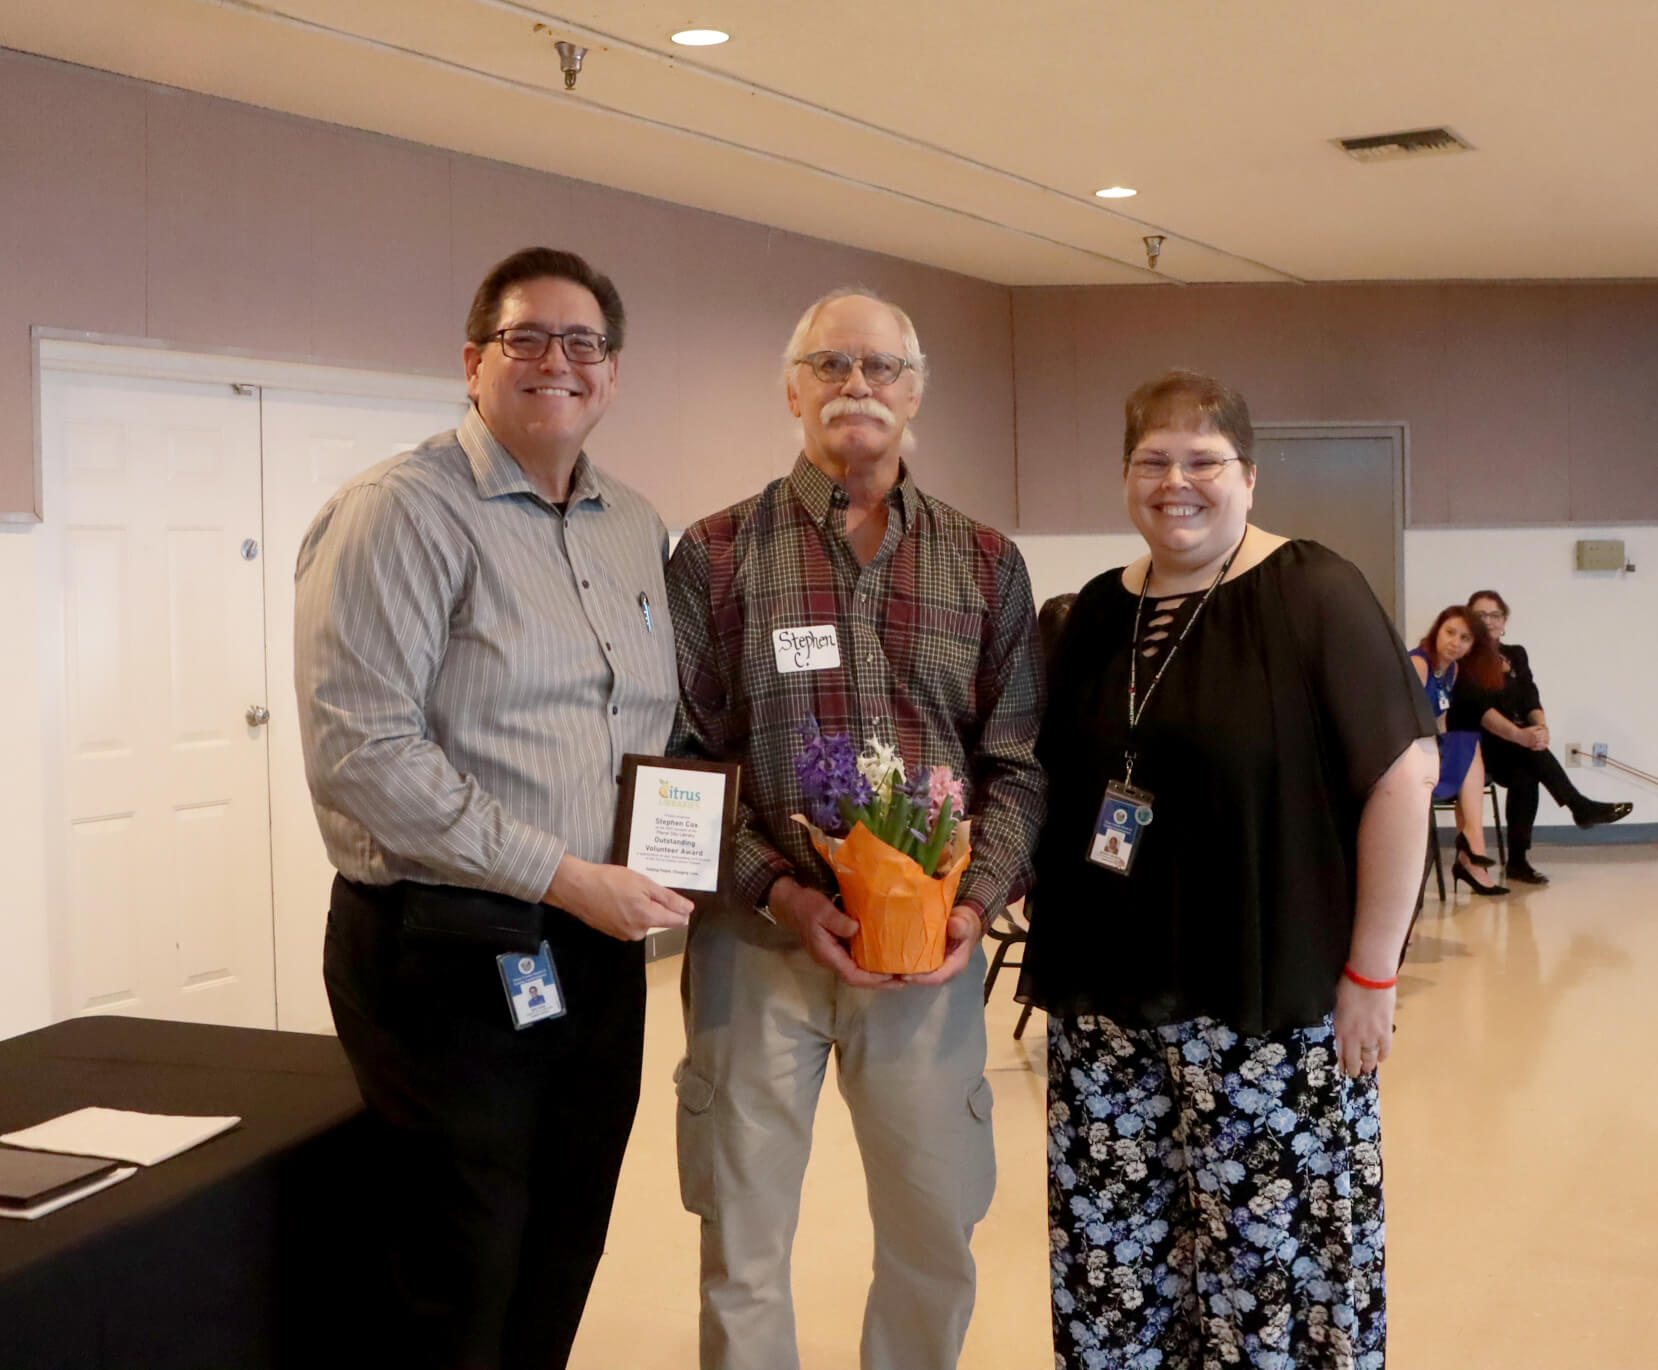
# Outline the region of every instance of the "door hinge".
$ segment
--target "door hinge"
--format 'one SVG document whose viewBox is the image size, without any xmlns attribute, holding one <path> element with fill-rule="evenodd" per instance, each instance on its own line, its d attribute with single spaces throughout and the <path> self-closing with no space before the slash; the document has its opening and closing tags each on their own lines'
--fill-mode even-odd
<svg viewBox="0 0 1658 1370">
<path fill-rule="evenodd" d="M 231 383 L 231 388 L 234 394 L 245 397 L 257 395 L 258 389 L 255 385 L 244 383 Z"/>
</svg>

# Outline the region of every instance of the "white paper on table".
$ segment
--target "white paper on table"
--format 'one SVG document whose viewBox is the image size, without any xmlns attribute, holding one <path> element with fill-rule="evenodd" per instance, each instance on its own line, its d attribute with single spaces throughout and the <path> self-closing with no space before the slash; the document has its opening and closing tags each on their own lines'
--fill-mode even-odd
<svg viewBox="0 0 1658 1370">
<path fill-rule="evenodd" d="M 104 1158 L 148 1166 L 164 1161 L 240 1124 L 240 1116 L 209 1117 L 164 1115 L 88 1106 L 24 1130 L 1 1135 L 0 1142 L 25 1148 Z"/>
<path fill-rule="evenodd" d="M 82 1187 L 76 1188 L 26 1209 L 0 1209 L 0 1217 L 27 1220 L 36 1219 L 109 1187 L 132 1176 L 136 1171 L 136 1165 L 118 1169 L 91 1182 Z"/>
</svg>

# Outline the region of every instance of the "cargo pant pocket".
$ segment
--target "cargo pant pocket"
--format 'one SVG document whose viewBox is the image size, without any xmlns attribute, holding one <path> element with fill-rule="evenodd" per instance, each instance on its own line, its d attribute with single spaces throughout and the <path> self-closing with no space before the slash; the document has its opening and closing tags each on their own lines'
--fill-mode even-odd
<svg viewBox="0 0 1658 1370">
<path fill-rule="evenodd" d="M 967 1143 L 963 1171 L 963 1218 L 967 1223 L 976 1224 L 986 1216 L 994 1195 L 996 1180 L 996 1169 L 993 1124 L 993 1092 L 989 1080 L 982 1077 L 967 1096 Z"/>
<path fill-rule="evenodd" d="M 715 1154 L 715 1086 L 693 1070 L 688 1059 L 680 1062 L 674 1076 L 678 1106 L 676 1112 L 677 1152 L 681 1198 L 686 1211 L 711 1221 L 715 1216 L 714 1174 Z"/>
</svg>

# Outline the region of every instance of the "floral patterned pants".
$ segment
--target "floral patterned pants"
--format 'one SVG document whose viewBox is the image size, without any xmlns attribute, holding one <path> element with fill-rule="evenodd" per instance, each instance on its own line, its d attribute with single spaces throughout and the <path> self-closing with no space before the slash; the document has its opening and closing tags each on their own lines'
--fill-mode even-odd
<svg viewBox="0 0 1658 1370">
<path fill-rule="evenodd" d="M 1386 1333 L 1380 1129 L 1376 1076 L 1346 1077 L 1335 1059 L 1330 1023 L 1250 1038 L 1204 1017 L 1151 1029 L 1125 1029 L 1102 1017 L 1049 1019 L 1049 1193 L 1056 1370 L 1382 1370 Z"/>
</svg>

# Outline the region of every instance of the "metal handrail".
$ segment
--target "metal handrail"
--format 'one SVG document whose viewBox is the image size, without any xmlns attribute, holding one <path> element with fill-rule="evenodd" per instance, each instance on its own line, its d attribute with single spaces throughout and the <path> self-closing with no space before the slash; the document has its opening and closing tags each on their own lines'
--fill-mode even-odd
<svg viewBox="0 0 1658 1370">
<path fill-rule="evenodd" d="M 1658 777 L 1621 762 L 1608 755 L 1598 757 L 1578 746 L 1572 746 L 1571 753 L 1590 762 L 1607 765 L 1658 787 Z"/>
</svg>

